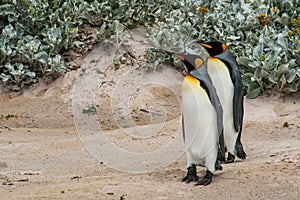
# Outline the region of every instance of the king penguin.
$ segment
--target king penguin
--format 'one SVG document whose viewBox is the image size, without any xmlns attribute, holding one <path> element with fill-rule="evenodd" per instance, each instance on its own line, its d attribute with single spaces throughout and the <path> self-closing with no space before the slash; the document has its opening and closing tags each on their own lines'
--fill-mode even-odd
<svg viewBox="0 0 300 200">
<path fill-rule="evenodd" d="M 192 182 L 196 182 L 196 185 L 207 185 L 211 183 L 213 174 L 216 170 L 221 170 L 222 168 L 218 160 L 218 151 L 225 156 L 223 132 L 223 110 L 215 89 L 209 76 L 207 70 L 207 62 L 198 56 L 196 55 L 173 54 L 182 61 L 186 67 L 188 72 L 183 81 L 182 90 L 182 120 L 184 140 L 186 146 L 187 166 L 187 175 L 181 180 L 187 183 Z M 200 181 L 197 175 L 196 166 L 202 166 L 206 167 L 206 174 Z"/>
<path fill-rule="evenodd" d="M 238 68 L 238 64 L 231 52 L 227 49 L 226 45 L 220 42 L 210 42 L 208 43 L 200 43 L 207 51 L 210 56 L 208 59 L 208 72 L 216 89 L 222 105 L 224 114 L 224 136 L 225 148 L 228 152 L 228 156 L 225 162 L 230 163 L 234 162 L 236 156 L 242 159 L 246 159 L 246 154 L 243 149 L 243 146 L 241 142 L 241 137 L 243 121 L 244 110 L 243 103 L 243 87 L 240 72 Z"/>
</svg>

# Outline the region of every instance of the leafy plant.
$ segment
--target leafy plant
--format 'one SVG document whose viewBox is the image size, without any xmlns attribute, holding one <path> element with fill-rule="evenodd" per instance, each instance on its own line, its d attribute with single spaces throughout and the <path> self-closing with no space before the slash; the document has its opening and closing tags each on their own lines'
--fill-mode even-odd
<svg viewBox="0 0 300 200">
<path fill-rule="evenodd" d="M 189 52 L 185 46 L 191 44 L 186 41 L 193 40 L 211 41 L 216 40 L 226 43 L 230 50 L 234 53 L 238 60 L 243 78 L 243 82 L 248 92 L 248 98 L 255 98 L 266 89 L 275 88 L 280 91 L 286 91 L 295 92 L 299 90 L 300 86 L 300 52 L 299 27 L 300 12 L 299 1 L 296 0 L 290 1 L 285 0 L 261 1 L 200 1 L 186 0 L 184 1 L 171 1 L 172 10 L 164 10 L 159 14 L 165 17 L 158 24 L 158 28 L 153 30 L 151 42 L 156 49 L 168 50 L 171 45 L 175 50 L 183 52 Z M 164 62 L 169 57 L 164 57 L 154 51 L 154 55 L 149 56 L 154 62 L 154 67 L 157 67 L 159 63 Z M 180 38 L 176 36 L 182 34 Z"/>
<path fill-rule="evenodd" d="M 32 83 L 38 75 L 47 79 L 51 76 L 65 71 L 64 62 L 60 54 L 63 51 L 73 47 L 74 38 L 76 37 L 79 25 L 83 23 L 83 19 L 87 18 L 87 9 L 88 3 L 84 1 L 67 0 L 62 2 L 54 0 L 49 1 L 41 0 L 2 0 L 0 7 L 0 19 L 1 17 L 0 30 L 1 33 L 0 38 L 0 79 L 12 86 L 12 89 L 17 90 L 21 89 L 26 84 Z"/>
<path fill-rule="evenodd" d="M 156 69 L 164 62 L 172 61 L 177 69 L 181 62 L 167 55 L 165 50 L 183 52 L 197 53 L 204 57 L 208 55 L 194 42 L 198 40 L 209 41 L 217 40 L 224 42 L 237 58 L 243 78 L 243 82 L 249 98 L 254 98 L 267 89 L 275 88 L 279 91 L 295 92 L 300 90 L 300 39 L 300 2 L 296 0 L 257 0 L 253 1 L 205 0 L 200 1 L 192 0 L 174 0 L 170 1 L 154 0 L 114 0 L 110 1 L 88 0 L 68 0 L 64 1 L 48 0 L 0 0 L 0 79 L 17 90 L 21 89 L 24 85 L 34 82 L 37 77 L 43 77 L 47 79 L 52 76 L 66 71 L 62 54 L 66 50 L 90 47 L 83 38 L 78 37 L 80 27 L 85 23 L 98 28 L 97 36 L 99 42 L 113 42 L 120 47 L 131 37 L 123 32 L 138 25 L 146 26 L 149 35 L 148 42 L 153 47 L 145 56 L 149 61 L 146 67 L 150 69 Z"/>
<path fill-rule="evenodd" d="M 28 66 L 25 65 L 25 66 L 21 63 L 15 63 L 15 65 L 10 65 L 12 64 L 8 63 L 4 66 L 3 72 L 4 73 L 0 74 L 0 78 L 4 81 L 8 81 L 9 80 L 13 82 L 14 84 L 12 89 L 15 90 L 20 90 L 20 88 L 24 85 L 22 84 L 26 84 L 30 83 L 35 76 L 35 73 L 28 70 Z"/>
</svg>

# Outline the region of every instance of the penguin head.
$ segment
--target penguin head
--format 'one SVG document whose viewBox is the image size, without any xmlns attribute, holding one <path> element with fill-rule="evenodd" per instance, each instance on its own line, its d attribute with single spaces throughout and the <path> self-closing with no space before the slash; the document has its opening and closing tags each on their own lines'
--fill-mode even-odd
<svg viewBox="0 0 300 200">
<path fill-rule="evenodd" d="M 172 54 L 176 57 L 182 61 L 186 67 L 188 72 L 190 72 L 194 70 L 199 68 L 204 62 L 202 58 L 197 55 L 180 54 L 174 53 L 176 54 Z"/>
<path fill-rule="evenodd" d="M 225 44 L 224 43 L 213 41 L 215 42 L 210 42 L 204 43 L 200 42 L 200 45 L 206 49 L 210 56 L 215 56 L 220 54 L 224 52 L 227 48 Z"/>
</svg>

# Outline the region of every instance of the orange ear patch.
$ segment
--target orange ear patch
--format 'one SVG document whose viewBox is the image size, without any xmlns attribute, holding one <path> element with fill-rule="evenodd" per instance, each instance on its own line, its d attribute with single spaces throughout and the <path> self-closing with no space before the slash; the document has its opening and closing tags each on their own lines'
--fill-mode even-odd
<svg viewBox="0 0 300 200">
<path fill-rule="evenodd" d="M 196 58 L 194 62 L 195 62 L 195 69 L 199 68 L 203 63 L 203 60 L 199 58 Z"/>
<path fill-rule="evenodd" d="M 182 61 L 186 60 L 185 59 L 183 56 L 176 54 L 173 55 Z"/>
<path fill-rule="evenodd" d="M 202 44 L 202 46 L 207 48 L 210 49 L 213 47 L 209 45 L 204 43 L 200 43 L 201 46 Z"/>
<path fill-rule="evenodd" d="M 225 44 L 223 42 L 222 47 L 222 48 L 224 52 L 227 48 Z"/>
</svg>

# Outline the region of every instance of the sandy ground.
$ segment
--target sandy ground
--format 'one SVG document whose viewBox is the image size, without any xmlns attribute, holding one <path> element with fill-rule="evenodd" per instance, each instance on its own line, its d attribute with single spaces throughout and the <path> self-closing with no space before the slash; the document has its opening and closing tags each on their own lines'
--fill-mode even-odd
<svg viewBox="0 0 300 200">
<path fill-rule="evenodd" d="M 84 110 L 84 105 L 78 109 L 88 118 L 92 116 L 108 139 L 123 149 L 145 153 L 154 151 L 174 140 L 181 133 L 180 122 L 180 82 L 182 77 L 179 73 L 158 71 L 165 76 L 175 74 L 173 78 L 166 82 L 152 78 L 160 75 L 150 72 L 151 80 L 145 84 L 133 88 L 131 93 L 125 93 L 133 79 L 135 83 L 141 81 L 136 77 L 143 69 L 139 66 L 143 61 L 141 56 L 144 48 L 140 43 L 139 34 L 135 34 L 135 43 L 131 43 L 131 50 L 136 59 L 124 54 L 124 63 L 117 69 L 111 63 L 114 54 L 108 52 L 106 47 L 98 46 L 84 59 L 81 69 L 68 73 L 50 85 L 41 82 L 19 94 L 1 92 L 0 113 L 0 199 L 133 199 L 274 199 L 300 199 L 300 93 L 292 95 L 283 95 L 275 94 L 265 95 L 253 100 L 245 99 L 245 113 L 243 139 L 244 147 L 248 157 L 243 161 L 237 159 L 235 163 L 223 165 L 223 170 L 215 173 L 212 184 L 205 187 L 180 182 L 186 171 L 185 154 L 174 159 L 168 164 L 146 173 L 129 173 L 136 165 L 129 160 L 124 164 L 127 172 L 112 169 L 110 164 L 101 159 L 101 153 L 95 156 L 87 146 L 84 136 L 76 121 L 76 108 L 72 102 L 81 88 L 94 89 L 87 87 L 95 83 L 97 87 L 92 91 L 96 100 L 91 110 Z M 134 127 L 147 127 L 142 130 L 156 130 L 156 134 L 143 136 L 134 134 Z M 125 108 L 116 106 L 112 102 L 124 102 Z M 198 167 L 198 176 L 203 176 L 205 169 Z M 97 74 L 96 79 L 90 79 L 90 74 Z M 93 129 L 86 125 L 86 133 Z M 182 151 L 183 142 L 177 146 Z M 98 73 L 92 73 L 95 68 Z M 88 97 L 84 96 L 82 101 Z"/>
</svg>

